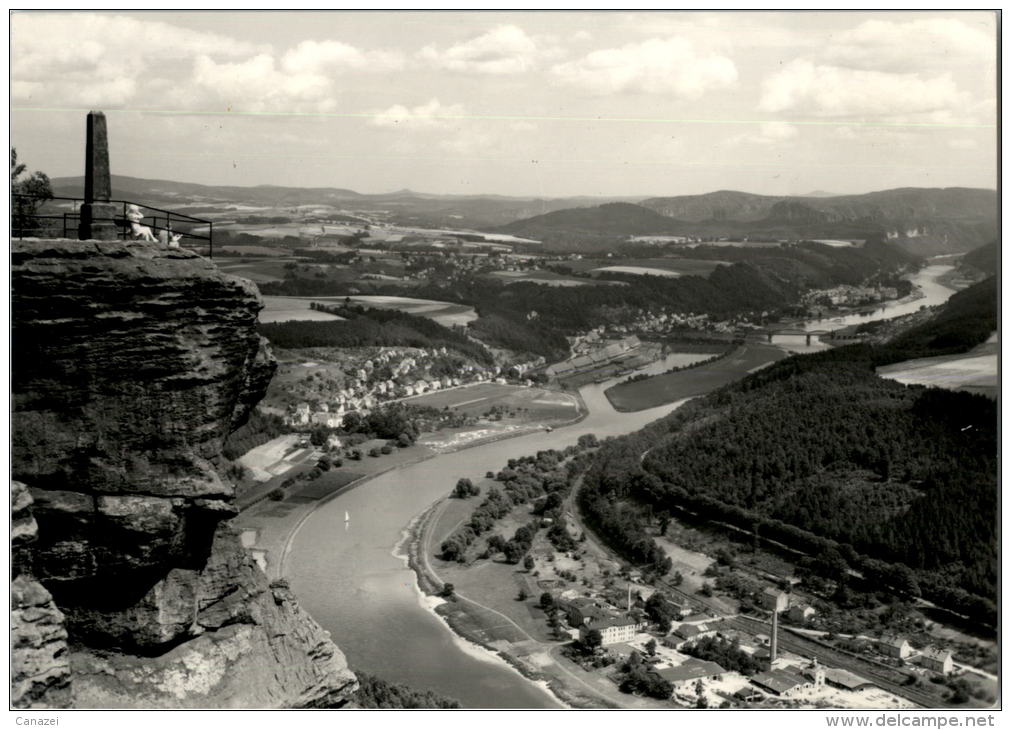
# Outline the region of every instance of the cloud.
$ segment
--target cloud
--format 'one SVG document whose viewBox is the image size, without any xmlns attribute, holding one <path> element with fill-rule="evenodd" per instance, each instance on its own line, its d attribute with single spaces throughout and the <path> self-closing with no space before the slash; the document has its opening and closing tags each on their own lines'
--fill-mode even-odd
<svg viewBox="0 0 1011 730">
<path fill-rule="evenodd" d="M 516 25 L 497 26 L 484 34 L 441 50 L 433 45 L 424 46 L 418 54 L 420 58 L 436 67 L 456 72 L 501 75 L 522 73 L 533 70 L 544 56 L 554 52 L 549 49 L 542 49 L 536 40 Z"/>
<path fill-rule="evenodd" d="M 387 128 L 436 129 L 458 126 L 465 113 L 464 108 L 460 105 L 442 105 L 437 98 L 433 98 L 428 103 L 409 108 L 398 104 L 376 114 L 370 122 L 375 126 Z"/>
<path fill-rule="evenodd" d="M 615 48 L 596 50 L 577 60 L 555 65 L 551 71 L 560 82 L 582 88 L 596 94 L 607 94 L 623 92 L 639 92 L 653 94 L 666 94 L 688 99 L 697 99 L 709 91 L 731 87 L 738 79 L 737 69 L 731 58 L 713 53 L 699 53 L 693 43 L 682 38 L 654 39 Z"/>
<path fill-rule="evenodd" d="M 795 125 L 782 122 L 774 121 L 759 123 L 757 133 L 749 133 L 733 136 L 726 141 L 731 145 L 755 144 L 768 146 L 785 142 L 796 137 L 799 131 Z"/>
<path fill-rule="evenodd" d="M 922 18 L 911 21 L 897 22 L 878 20 L 869 20 L 836 36 L 823 50 L 821 58 L 830 65 L 886 71 L 905 71 L 941 68 L 945 69 L 962 64 L 994 64 L 996 49 L 996 35 L 958 20 L 941 18 Z"/>
<path fill-rule="evenodd" d="M 12 94 L 14 98 L 39 103 L 50 103 L 121 106 L 143 91 L 146 74 L 159 72 L 195 55 L 208 54 L 220 58 L 234 58 L 257 53 L 257 46 L 212 33 L 189 30 L 158 21 L 150 21 L 115 15 L 66 13 L 62 14 L 16 14 L 12 20 Z"/>
<path fill-rule="evenodd" d="M 163 22 L 109 14 L 17 14 L 13 18 L 12 99 L 35 104 L 87 106 L 94 108 L 228 109 L 240 112 L 327 112 L 336 109 L 341 73 L 363 73 L 394 70 L 403 66 L 403 56 L 383 50 L 364 50 L 336 40 L 306 40 L 280 55 L 270 46 L 243 42 L 218 33 L 201 32 Z"/>
<path fill-rule="evenodd" d="M 804 59 L 795 59 L 765 80 L 758 108 L 766 112 L 789 112 L 825 117 L 895 117 L 908 118 L 920 115 L 942 113 L 970 105 L 969 96 L 958 89 L 950 74 L 945 73 L 927 79 L 913 73 L 890 73 L 820 65 Z"/>
<path fill-rule="evenodd" d="M 306 40 L 285 53 L 280 64 L 285 72 L 297 74 L 321 74 L 334 71 L 351 69 L 355 70 L 382 71 L 398 70 L 404 66 L 403 57 L 397 53 L 379 50 L 375 51 L 364 51 L 343 42 L 331 40 L 321 41 Z"/>
<path fill-rule="evenodd" d="M 277 68 L 274 58 L 269 54 L 260 54 L 244 61 L 219 63 L 206 56 L 197 57 L 191 83 L 206 98 L 214 98 L 226 103 L 231 110 L 251 112 L 319 112 L 332 111 L 336 106 L 331 80 L 325 76 L 313 73 L 286 73 Z"/>
</svg>

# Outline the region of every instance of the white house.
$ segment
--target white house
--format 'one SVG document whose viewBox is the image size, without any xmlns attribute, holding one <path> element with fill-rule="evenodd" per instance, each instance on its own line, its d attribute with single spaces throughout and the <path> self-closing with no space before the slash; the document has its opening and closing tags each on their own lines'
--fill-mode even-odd
<svg viewBox="0 0 1011 730">
<path fill-rule="evenodd" d="M 951 652 L 931 646 L 924 649 L 921 653 L 919 659 L 920 665 L 935 672 L 945 675 L 951 674 L 954 669 L 954 664 Z"/>
</svg>

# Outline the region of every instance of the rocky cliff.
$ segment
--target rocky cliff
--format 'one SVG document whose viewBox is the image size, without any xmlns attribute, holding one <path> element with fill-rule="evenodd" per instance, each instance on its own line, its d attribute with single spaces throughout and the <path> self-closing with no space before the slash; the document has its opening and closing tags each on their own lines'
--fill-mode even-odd
<svg viewBox="0 0 1011 730">
<path fill-rule="evenodd" d="M 49 612 L 52 625 L 66 627 L 73 703 L 80 707 L 269 707 L 338 706 L 357 686 L 339 650 L 298 605 L 284 584 L 271 585 L 242 548 L 227 519 L 234 513 L 232 486 L 224 475 L 220 446 L 261 398 L 277 364 L 254 328 L 261 301 L 253 283 L 221 273 L 213 263 L 187 251 L 134 242 L 18 241 L 12 247 L 13 323 L 13 476 L 30 491 L 38 538 L 22 550 L 22 575 L 37 586 L 14 592 L 28 610 Z M 68 694 L 52 694 L 43 681 L 33 695 L 23 693 L 24 704 L 66 705 Z M 34 641 L 55 653 L 54 643 Z"/>
</svg>

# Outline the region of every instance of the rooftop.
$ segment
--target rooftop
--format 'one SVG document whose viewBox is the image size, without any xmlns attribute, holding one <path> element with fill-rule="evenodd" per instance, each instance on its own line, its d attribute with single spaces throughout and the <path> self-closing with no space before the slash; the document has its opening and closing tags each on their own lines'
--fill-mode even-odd
<svg viewBox="0 0 1011 730">
<path fill-rule="evenodd" d="M 825 670 L 825 679 L 829 682 L 847 689 L 854 690 L 866 686 L 873 685 L 870 681 L 845 669 L 831 668 Z"/>
<path fill-rule="evenodd" d="M 664 679 L 671 682 L 676 682 L 723 674 L 727 671 L 715 663 L 694 658 L 690 658 L 678 666 L 657 670 L 653 670 Z"/>
<path fill-rule="evenodd" d="M 808 683 L 804 678 L 792 672 L 782 669 L 772 669 L 772 670 L 755 675 L 751 680 L 754 684 L 779 694 L 799 686 Z"/>
<path fill-rule="evenodd" d="M 588 629 L 603 629 L 613 627 L 621 627 L 634 626 L 638 623 L 634 618 L 628 617 L 614 617 L 609 616 L 605 617 L 595 617 L 586 625 Z"/>
</svg>

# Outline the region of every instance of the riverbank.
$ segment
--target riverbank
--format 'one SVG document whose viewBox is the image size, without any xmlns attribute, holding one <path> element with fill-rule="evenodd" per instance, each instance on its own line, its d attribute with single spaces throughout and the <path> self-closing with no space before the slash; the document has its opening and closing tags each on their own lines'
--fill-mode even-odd
<svg viewBox="0 0 1011 730">
<path fill-rule="evenodd" d="M 369 482 L 390 472 L 419 464 L 435 457 L 544 431 L 544 426 L 531 424 L 507 431 L 499 431 L 468 439 L 455 439 L 447 443 L 426 443 L 424 438 L 413 446 L 397 450 L 397 462 L 355 477 L 351 482 L 343 481 L 323 493 L 327 481 L 342 474 L 344 470 L 360 473 L 354 466 L 371 465 L 367 460 L 335 469 L 312 484 L 303 485 L 278 502 L 267 499 L 268 489 L 242 506 L 240 514 L 233 519 L 233 524 L 242 531 L 244 546 L 250 550 L 268 577 L 273 580 L 285 577 L 284 564 L 298 530 L 316 510 L 333 500 Z M 576 399 L 578 415 L 567 421 L 555 423 L 551 428 L 561 428 L 577 425 L 589 416 L 589 408 L 580 394 L 565 394 Z M 480 432 L 476 429 L 468 429 L 470 433 Z M 404 458 L 411 451 L 418 452 Z"/>
<path fill-rule="evenodd" d="M 499 647 L 494 646 L 485 639 L 487 634 L 502 618 L 490 619 L 488 614 L 474 609 L 478 604 L 457 593 L 449 597 L 443 595 L 444 583 L 431 565 L 429 558 L 431 533 L 436 523 L 445 499 L 441 497 L 407 526 L 404 539 L 396 554 L 405 560 L 416 576 L 418 588 L 425 597 L 441 599 L 440 602 L 422 600 L 422 605 L 445 622 L 446 627 L 464 641 L 497 658 L 532 682 L 546 688 L 566 707 L 572 709 L 590 709 L 613 708 L 617 705 L 587 698 L 571 692 L 556 676 L 533 669 L 518 657 Z"/>
</svg>

